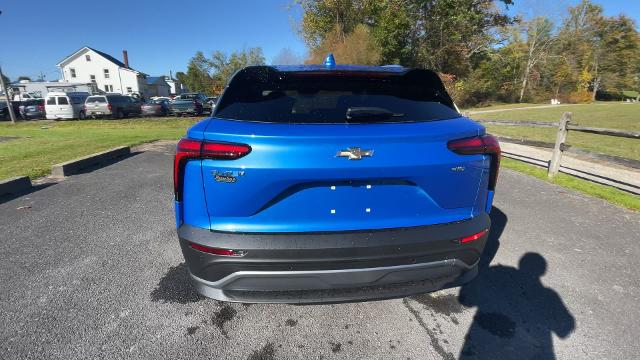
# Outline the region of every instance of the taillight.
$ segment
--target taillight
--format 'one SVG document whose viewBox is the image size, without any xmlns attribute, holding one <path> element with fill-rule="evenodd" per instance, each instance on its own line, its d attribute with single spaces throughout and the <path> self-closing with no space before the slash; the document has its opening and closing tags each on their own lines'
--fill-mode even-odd
<svg viewBox="0 0 640 360">
<path fill-rule="evenodd" d="M 479 136 L 455 140 L 448 142 L 447 147 L 452 151 L 458 154 L 465 155 L 473 155 L 484 154 L 492 156 L 491 157 L 489 184 L 489 190 L 494 190 L 496 185 L 499 170 L 501 150 L 497 138 L 491 135 L 482 135 L 484 136 Z"/>
<path fill-rule="evenodd" d="M 176 201 L 181 201 L 184 175 L 184 169 L 185 165 L 188 160 L 197 159 L 232 160 L 238 159 L 250 153 L 252 148 L 248 145 L 232 143 L 216 142 L 210 142 L 183 138 L 178 143 L 174 160 L 174 192 Z"/>
<path fill-rule="evenodd" d="M 107 107 L 107 109 L 111 111 L 112 109 L 112 104 L 108 104 Z"/>
</svg>

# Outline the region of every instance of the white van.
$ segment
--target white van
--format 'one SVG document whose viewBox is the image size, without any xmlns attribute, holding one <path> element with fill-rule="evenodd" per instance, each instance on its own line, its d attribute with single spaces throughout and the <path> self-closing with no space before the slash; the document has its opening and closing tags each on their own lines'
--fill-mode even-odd
<svg viewBox="0 0 640 360">
<path fill-rule="evenodd" d="M 45 106 L 46 118 L 54 120 L 59 119 L 84 119 L 87 117 L 83 107 L 86 98 L 91 95 L 87 92 L 48 92 L 45 102 Z"/>
</svg>

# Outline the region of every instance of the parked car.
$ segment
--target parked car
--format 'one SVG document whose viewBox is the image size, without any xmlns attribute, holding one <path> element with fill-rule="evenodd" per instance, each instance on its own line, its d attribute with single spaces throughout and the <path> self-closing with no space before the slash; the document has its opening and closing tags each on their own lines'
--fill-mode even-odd
<svg viewBox="0 0 640 360">
<path fill-rule="evenodd" d="M 35 99 L 23 101 L 23 102 L 19 109 L 21 117 L 24 119 L 41 119 L 46 118 L 45 105 L 44 106 L 45 100 L 41 98 L 39 99 Z"/>
<path fill-rule="evenodd" d="M 219 300 L 241 302 L 329 302 L 400 297 L 460 285 L 476 277 L 478 263 L 489 234 L 491 209 L 501 152 L 496 138 L 485 133 L 485 127 L 459 114 L 437 73 L 429 70 L 392 67 L 339 66 L 323 67 L 313 65 L 292 67 L 248 66 L 235 74 L 219 100 L 214 115 L 193 126 L 178 144 L 174 164 L 175 212 L 179 241 L 191 278 L 200 294 Z"/>
<path fill-rule="evenodd" d="M 161 98 L 156 99 L 147 101 L 146 103 L 143 103 L 141 108 L 142 112 L 142 116 L 165 116 L 169 114 L 170 110 L 170 103 L 167 99 Z"/>
<path fill-rule="evenodd" d="M 149 100 L 164 100 L 171 101 L 172 99 L 171 97 L 157 96 L 149 98 Z"/>
<path fill-rule="evenodd" d="M 200 93 L 186 93 L 178 96 L 173 99 L 171 103 L 171 112 L 175 115 L 179 116 L 187 114 L 192 115 L 211 114 L 211 105 L 207 102 L 207 98 L 204 94 Z"/>
<path fill-rule="evenodd" d="M 6 100 L 0 100 L 0 120 L 10 120 L 10 113 L 7 104 Z M 11 104 L 16 118 L 20 118 L 21 117 L 20 112 L 21 101 L 12 101 L 10 102 Z"/>
<path fill-rule="evenodd" d="M 49 92 L 45 100 L 45 106 L 46 118 L 55 120 L 64 119 L 82 119 L 86 118 L 86 113 L 83 108 L 83 105 L 86 99 L 90 94 L 87 92 Z"/>
<path fill-rule="evenodd" d="M 211 97 L 209 97 L 207 98 L 207 102 L 210 104 L 211 108 L 211 115 L 215 109 L 215 107 L 217 103 L 219 97 L 215 96 Z"/>
<path fill-rule="evenodd" d="M 87 98 L 84 105 L 87 116 L 95 118 L 101 117 L 122 118 L 132 115 L 140 115 L 142 111 L 141 107 L 142 101 L 138 98 L 136 98 L 119 94 L 108 94 L 104 95 L 94 95 Z"/>
</svg>

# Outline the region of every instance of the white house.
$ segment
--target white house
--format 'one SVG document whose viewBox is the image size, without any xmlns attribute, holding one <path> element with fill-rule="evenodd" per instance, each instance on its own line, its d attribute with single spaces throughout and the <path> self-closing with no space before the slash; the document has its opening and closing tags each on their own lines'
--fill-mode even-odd
<svg viewBox="0 0 640 360">
<path fill-rule="evenodd" d="M 132 94 L 138 94 L 141 96 L 147 96 L 146 91 L 146 74 L 129 67 L 127 51 L 123 51 L 123 62 L 105 53 L 89 47 L 85 46 L 64 59 L 56 65 L 61 69 L 62 78 L 65 82 L 82 83 L 94 83 L 99 90 L 111 93 Z"/>
<path fill-rule="evenodd" d="M 165 82 L 169 85 L 170 89 L 170 94 L 175 95 L 179 95 L 184 92 L 188 91 L 184 85 L 185 84 L 181 84 L 179 80 L 175 79 L 171 76 L 165 76 L 167 75 L 163 76 Z"/>
</svg>

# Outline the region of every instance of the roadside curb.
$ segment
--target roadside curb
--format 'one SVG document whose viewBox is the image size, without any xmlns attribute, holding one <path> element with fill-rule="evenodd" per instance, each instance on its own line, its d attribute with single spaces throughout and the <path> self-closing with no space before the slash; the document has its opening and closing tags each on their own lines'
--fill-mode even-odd
<svg viewBox="0 0 640 360">
<path fill-rule="evenodd" d="M 122 147 L 119 147 L 93 154 L 80 158 L 75 159 L 62 163 L 53 165 L 51 169 L 51 177 L 57 178 L 61 178 L 75 174 L 76 174 L 87 168 L 105 164 L 110 162 L 114 159 L 127 156 L 131 153 L 131 149 L 127 145 Z"/>
<path fill-rule="evenodd" d="M 20 177 L 16 177 L 8 179 L 0 180 L 0 195 L 13 194 L 17 194 L 28 191 L 32 188 L 32 184 L 29 178 L 25 176 Z"/>
</svg>

